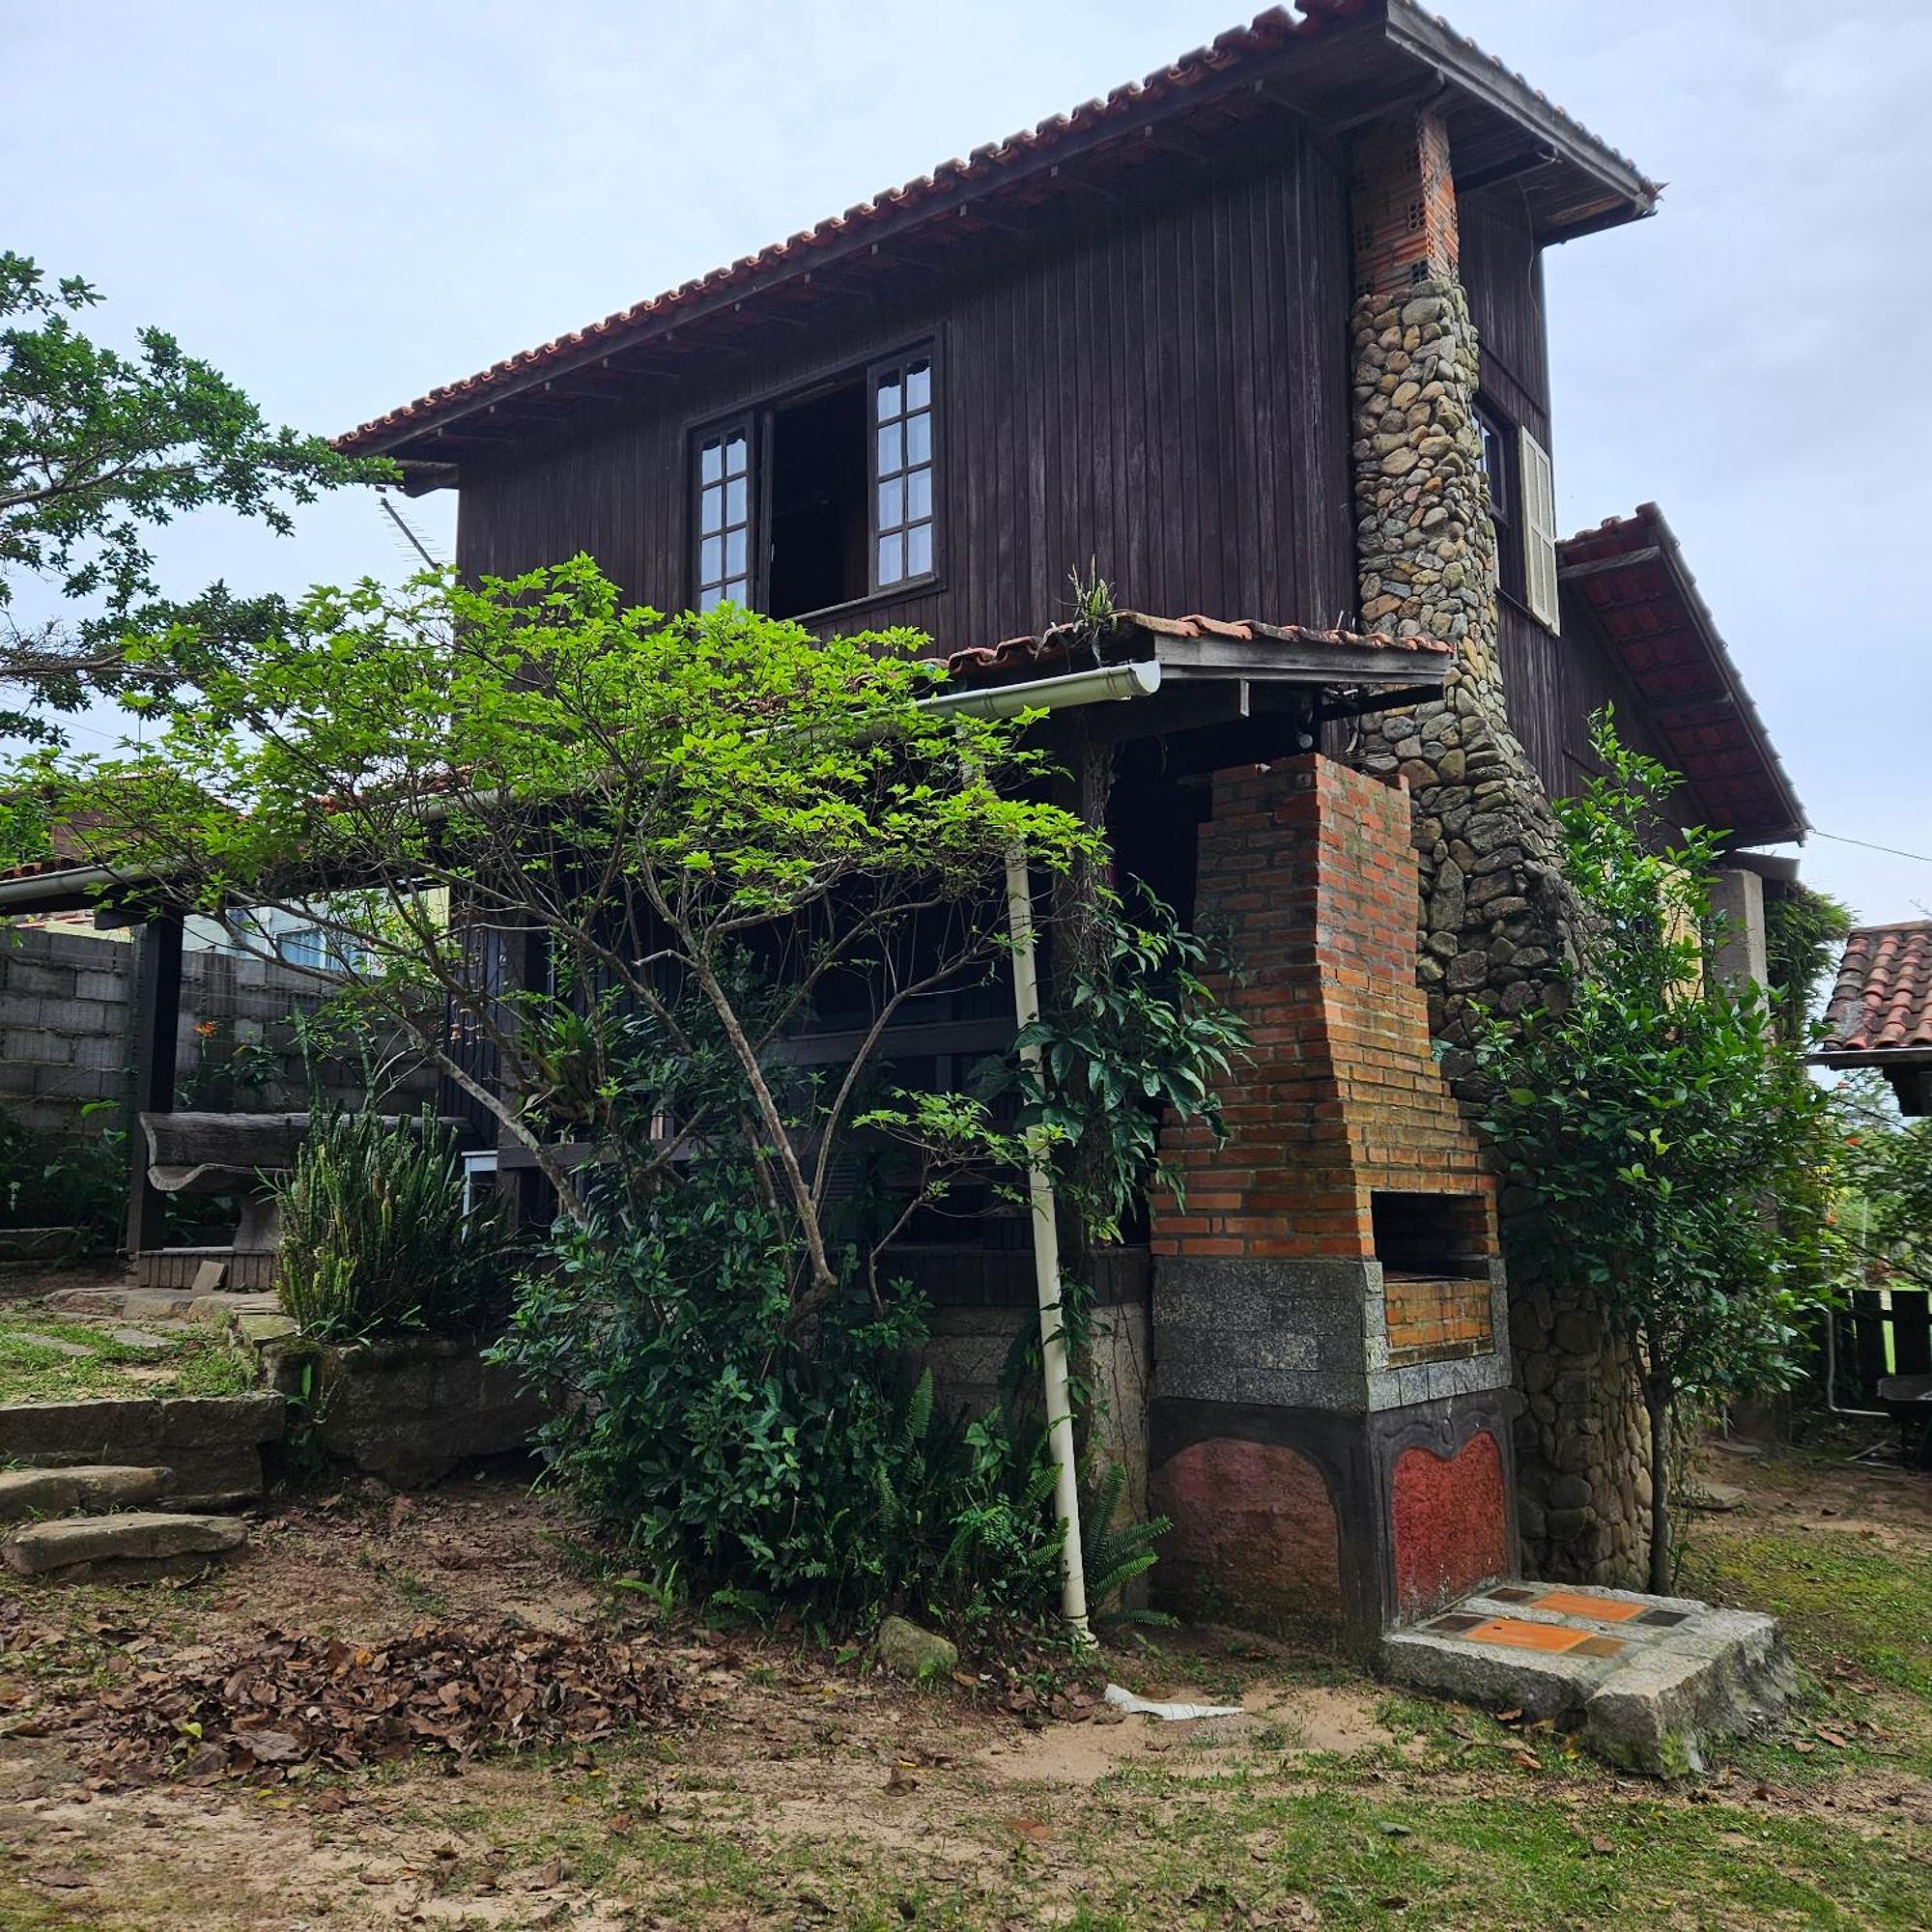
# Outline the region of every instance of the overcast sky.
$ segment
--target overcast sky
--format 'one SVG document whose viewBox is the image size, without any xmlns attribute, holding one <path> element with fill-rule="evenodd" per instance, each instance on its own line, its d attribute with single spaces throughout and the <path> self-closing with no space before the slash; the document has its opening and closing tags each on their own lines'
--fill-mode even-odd
<svg viewBox="0 0 1932 1932">
<path fill-rule="evenodd" d="M 1239 0 L 964 0 L 942 10 L 830 1 L 387 0 L 383 5 L 0 0 L 8 110 L 0 126 L 0 243 L 94 281 L 111 299 L 93 326 L 110 339 L 156 321 L 242 384 L 277 418 L 329 433 L 790 234 L 942 160 L 1141 75 L 1234 23 Z M 1557 494 L 1566 530 L 1656 499 L 1670 519 L 1819 833 L 1932 855 L 1926 609 L 1932 567 L 1932 390 L 1925 343 L 1932 304 L 1932 172 L 1923 165 L 1924 85 L 1932 75 L 1932 4 L 1915 0 L 1678 0 L 1670 6 L 1606 7 L 1599 0 L 1438 0 L 1452 22 L 1669 186 L 1657 219 L 1553 250 L 1548 265 Z M 292 542 L 206 519 L 171 533 L 168 587 L 185 592 L 219 574 L 240 589 L 402 572 L 410 558 L 371 495 L 310 511 Z M 1932 909 L 1932 860 L 1892 857 L 1818 836 L 1804 852 L 1804 874 L 1874 922 Z M 454 499 L 444 492 L 409 508 L 428 541 L 447 554 Z"/>
</svg>

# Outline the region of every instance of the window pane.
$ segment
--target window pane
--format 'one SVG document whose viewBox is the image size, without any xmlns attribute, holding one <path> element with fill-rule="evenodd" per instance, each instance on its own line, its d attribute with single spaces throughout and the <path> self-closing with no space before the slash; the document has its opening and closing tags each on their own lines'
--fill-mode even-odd
<svg viewBox="0 0 1932 1932">
<path fill-rule="evenodd" d="M 878 582 L 883 585 L 899 582 L 904 575 L 903 556 L 903 539 L 898 533 L 880 537 L 878 544 Z"/>
<path fill-rule="evenodd" d="M 905 374 L 905 407 L 910 411 L 928 407 L 930 402 L 930 365 L 924 360 L 908 365 Z"/>
<path fill-rule="evenodd" d="M 932 567 L 932 526 L 928 522 L 912 526 L 906 532 L 906 575 L 916 577 L 928 573 Z"/>
<path fill-rule="evenodd" d="M 897 526 L 905 521 L 903 481 L 896 476 L 880 482 L 877 498 L 877 527 L 882 530 Z"/>
<path fill-rule="evenodd" d="M 907 463 L 929 462 L 931 455 L 931 416 L 928 411 L 907 417 L 904 427 Z"/>
<path fill-rule="evenodd" d="M 716 586 L 700 590 L 698 601 L 698 609 L 701 613 L 715 609 L 723 600 L 723 592 Z"/>
<path fill-rule="evenodd" d="M 900 414 L 903 407 L 898 377 L 896 373 L 879 378 L 876 401 L 876 415 L 878 420 L 885 421 Z"/>
<path fill-rule="evenodd" d="M 707 484 L 717 481 L 722 473 L 722 449 L 719 440 L 713 440 L 703 444 L 700 454 L 700 479 Z"/>
<path fill-rule="evenodd" d="M 749 608 L 748 586 L 746 579 L 740 578 L 729 581 L 724 584 L 723 594 L 726 600 Z"/>
<path fill-rule="evenodd" d="M 716 532 L 722 527 L 723 518 L 724 493 L 721 487 L 713 486 L 702 489 L 700 500 L 700 531 L 707 534 Z"/>
<path fill-rule="evenodd" d="M 704 584 L 716 583 L 724 574 L 723 561 L 723 543 L 721 537 L 711 536 L 703 539 L 699 548 L 699 582 Z"/>
<path fill-rule="evenodd" d="M 743 433 L 735 433 L 727 439 L 724 448 L 726 474 L 734 476 L 744 474 L 747 469 L 747 440 Z"/>
<path fill-rule="evenodd" d="M 900 425 L 896 422 L 880 426 L 877 432 L 877 471 L 881 476 L 896 471 L 903 467 L 903 442 Z"/>
<path fill-rule="evenodd" d="M 907 478 L 907 518 L 915 520 L 932 516 L 932 471 L 930 468 L 921 468 L 911 471 Z"/>
<path fill-rule="evenodd" d="M 731 479 L 725 487 L 724 495 L 725 508 L 725 521 L 729 524 L 741 524 L 747 521 L 747 481 L 742 475 Z"/>
<path fill-rule="evenodd" d="M 746 532 L 742 527 L 727 532 L 724 542 L 724 569 L 727 576 L 735 578 L 743 575 L 745 571 L 747 551 Z"/>
</svg>

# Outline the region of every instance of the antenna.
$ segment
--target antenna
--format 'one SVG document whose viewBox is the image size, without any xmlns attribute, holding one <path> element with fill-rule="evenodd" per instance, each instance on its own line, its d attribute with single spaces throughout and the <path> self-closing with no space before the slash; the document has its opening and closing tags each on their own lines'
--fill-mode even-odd
<svg viewBox="0 0 1932 1932">
<path fill-rule="evenodd" d="M 379 502 L 396 527 L 420 557 L 425 565 L 433 569 L 440 567 L 440 561 L 431 554 L 412 527 L 395 507 L 386 491 L 379 491 Z"/>
</svg>

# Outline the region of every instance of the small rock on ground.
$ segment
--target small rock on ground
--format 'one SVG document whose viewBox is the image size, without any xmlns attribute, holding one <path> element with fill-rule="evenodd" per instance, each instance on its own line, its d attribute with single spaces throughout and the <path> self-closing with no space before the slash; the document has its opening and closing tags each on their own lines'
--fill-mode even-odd
<svg viewBox="0 0 1932 1932">
<path fill-rule="evenodd" d="M 942 1635 L 924 1630 L 903 1618 L 892 1615 L 882 1620 L 876 1640 L 880 1662 L 895 1674 L 914 1679 L 925 1679 L 952 1671 L 958 1663 L 958 1649 Z"/>
<path fill-rule="evenodd" d="M 93 1355 L 96 1351 L 83 1345 L 27 1329 L 8 1329 L 9 1341 L 43 1350 L 68 1358 L 84 1358 Z"/>
</svg>

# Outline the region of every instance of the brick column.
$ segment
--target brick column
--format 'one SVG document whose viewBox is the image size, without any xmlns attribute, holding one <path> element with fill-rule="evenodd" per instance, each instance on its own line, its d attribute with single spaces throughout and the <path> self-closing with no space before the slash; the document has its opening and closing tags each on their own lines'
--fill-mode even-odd
<svg viewBox="0 0 1932 1932">
<path fill-rule="evenodd" d="M 1452 640 L 1458 659 L 1441 699 L 1366 721 L 1357 759 L 1367 772 L 1406 779 L 1414 796 L 1414 838 L 1422 888 L 1417 967 L 1447 1078 L 1466 1105 L 1478 1099 L 1469 1046 L 1474 1008 L 1514 1014 L 1560 998 L 1557 970 L 1577 955 L 1577 909 L 1560 869 L 1557 830 L 1541 783 L 1508 722 L 1499 665 L 1495 550 L 1477 419 L 1478 346 L 1458 267 L 1457 200 L 1446 127 L 1435 114 L 1406 109 L 1360 134 L 1353 150 L 1353 445 L 1361 618 L 1367 626 Z M 1516 1430 L 1524 1562 L 1537 1574 L 1608 1582 L 1639 1576 L 1647 1450 L 1628 1364 L 1587 1293 L 1518 1271 L 1513 1281 L 1512 1326 L 1525 1407 Z"/>
<path fill-rule="evenodd" d="M 1226 994 L 1249 1024 L 1253 1052 L 1222 1085 L 1228 1142 L 1170 1128 L 1165 1152 L 1185 1177 L 1184 1197 L 1154 1204 L 1152 1500 L 1174 1522 L 1154 1587 L 1180 1608 L 1330 1635 L 1371 1654 L 1383 1631 L 1514 1567 L 1507 1478 L 1510 1369 L 1491 1177 L 1431 1051 L 1426 998 L 1415 978 L 1415 872 L 1406 794 L 1320 756 L 1215 773 L 1211 819 L 1201 830 L 1196 915 L 1227 938 L 1239 974 Z"/>
</svg>

